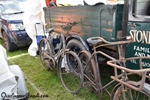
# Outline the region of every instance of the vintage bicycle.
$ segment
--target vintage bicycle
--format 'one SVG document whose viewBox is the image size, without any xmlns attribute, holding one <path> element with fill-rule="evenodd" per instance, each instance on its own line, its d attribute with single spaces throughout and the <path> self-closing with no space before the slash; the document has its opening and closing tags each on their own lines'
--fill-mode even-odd
<svg viewBox="0 0 150 100">
<path fill-rule="evenodd" d="M 82 86 L 81 84 L 83 83 L 83 70 L 82 65 L 79 58 L 77 54 L 70 50 L 66 48 L 66 38 L 64 34 L 66 30 L 68 32 L 69 28 L 70 29 L 72 25 L 71 23 L 60 24 L 62 23 L 46 23 L 45 27 L 46 29 L 47 35 L 40 41 L 39 48 L 40 60 L 43 67 L 43 68 L 47 69 L 52 70 L 56 68 L 57 65 L 58 67 L 58 75 L 63 85 L 70 93 L 75 94 L 79 92 Z M 61 33 L 58 33 L 52 28 L 56 27 L 60 29 Z"/>
<path fill-rule="evenodd" d="M 125 56 L 125 51 L 124 53 L 125 48 L 128 44 L 132 42 L 132 40 L 130 36 L 126 36 L 128 37 L 123 38 L 119 41 L 114 42 L 110 42 L 101 37 L 92 37 L 87 39 L 87 42 L 91 45 L 93 46 L 93 51 L 92 55 L 89 51 L 84 50 L 80 52 L 79 56 L 83 66 L 84 75 L 84 79 L 83 86 L 93 91 L 93 90 L 102 95 L 103 91 L 105 91 L 108 93 L 112 100 L 149 100 L 150 98 L 150 85 L 146 83 L 145 82 L 146 74 L 150 69 L 146 69 L 134 70 L 130 69 L 125 66 L 126 65 L 125 61 L 133 59 L 139 59 L 140 61 L 140 68 L 142 68 L 141 65 L 141 59 L 145 59 L 140 57 L 130 58 L 126 59 Z M 111 77 L 113 80 L 104 85 L 102 83 L 104 77 L 100 77 L 102 73 L 100 73 L 99 66 L 97 58 L 97 54 L 99 54 L 111 60 L 112 61 L 108 61 L 108 65 L 113 66 L 114 68 L 114 70 L 115 76 L 111 76 Z M 119 58 L 119 60 L 115 60 L 117 59 L 104 52 L 100 50 L 97 51 L 97 48 L 104 46 L 114 46 L 115 44 L 118 48 Z M 143 77 L 142 78 L 141 81 L 135 82 L 137 81 L 131 81 L 129 77 L 128 76 L 132 74 L 138 74 Z M 112 86 L 114 86 L 115 83 L 115 88 L 110 93 L 107 89 Z M 149 57 L 146 58 L 149 59 Z M 117 70 L 120 69 L 120 71 Z M 131 73 L 126 73 L 129 72 Z"/>
</svg>

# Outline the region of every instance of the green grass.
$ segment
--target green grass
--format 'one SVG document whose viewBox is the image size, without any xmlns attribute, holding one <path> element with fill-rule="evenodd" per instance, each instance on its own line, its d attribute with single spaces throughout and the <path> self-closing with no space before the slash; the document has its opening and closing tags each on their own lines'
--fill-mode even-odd
<svg viewBox="0 0 150 100">
<path fill-rule="evenodd" d="M 78 95 L 73 95 L 67 92 L 64 87 L 63 87 L 57 74 L 57 70 L 50 71 L 50 72 L 45 70 L 41 67 L 39 57 L 37 57 L 35 58 L 28 55 L 25 56 L 21 58 L 23 59 L 17 58 L 13 59 L 13 62 L 21 67 L 24 72 L 25 76 L 28 78 L 27 82 L 29 91 L 29 93 L 34 95 L 38 93 L 28 82 L 28 80 L 30 80 L 30 82 L 34 83 L 35 86 L 44 94 L 49 96 L 49 99 L 54 100 L 66 99 L 69 100 L 95 100 L 99 98 L 94 94 L 91 93 L 86 90 L 82 90 Z M 32 100 L 32 98 L 30 99 Z"/>
<path fill-rule="evenodd" d="M 27 87 L 30 95 L 37 95 L 37 93 L 40 93 L 40 95 L 48 95 L 48 98 L 39 98 L 29 97 L 29 100 L 42 100 L 40 99 L 47 100 L 109 100 L 109 96 L 104 92 L 102 96 L 98 96 L 96 93 L 92 93 L 87 90 L 83 88 L 78 94 L 74 95 L 71 94 L 66 90 L 65 89 L 61 83 L 61 82 L 57 74 L 57 69 L 56 69 L 52 71 L 47 71 L 43 69 L 40 63 L 40 60 L 38 56 L 36 57 L 32 57 L 28 55 L 27 51 L 28 47 L 24 47 L 26 48 L 21 48 L 17 50 L 14 52 L 9 52 L 7 53 L 10 60 L 10 62 L 12 62 L 20 66 L 24 73 L 25 74 Z M 108 74 L 109 72 L 107 71 L 103 73 L 104 74 Z M 0 40 L 1 45 L 2 44 L 2 40 Z M 106 76 L 105 79 L 106 80 L 107 80 Z"/>
</svg>

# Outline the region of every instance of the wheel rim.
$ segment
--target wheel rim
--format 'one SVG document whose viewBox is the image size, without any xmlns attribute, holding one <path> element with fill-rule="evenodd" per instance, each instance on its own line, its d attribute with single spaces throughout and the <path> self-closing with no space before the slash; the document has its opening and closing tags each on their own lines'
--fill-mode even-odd
<svg viewBox="0 0 150 100">
<path fill-rule="evenodd" d="M 68 64 L 63 63 L 63 61 L 64 58 L 61 58 L 61 60 L 58 67 L 59 67 L 59 71 L 58 73 L 60 77 L 61 81 L 63 85 L 70 93 L 75 94 L 79 92 L 82 86 L 83 80 L 83 71 L 81 69 L 81 63 L 78 65 L 77 63 L 76 69 L 70 67 L 71 64 L 73 62 L 69 62 L 67 60 L 67 63 Z M 77 58 L 73 55 L 69 53 L 68 52 L 66 57 L 68 56 L 72 56 L 74 57 L 74 61 L 76 60 L 76 62 L 79 62 L 79 59 L 76 59 Z M 62 63 L 64 64 L 62 66 Z M 69 65 L 68 63 L 69 63 L 70 63 Z M 73 66 L 74 68 L 74 65 Z"/>
<path fill-rule="evenodd" d="M 84 73 L 92 80 L 93 78 L 95 82 L 96 80 L 97 84 L 99 82 L 98 79 L 98 75 L 96 70 L 96 66 L 95 62 L 93 58 L 91 59 L 90 59 L 92 55 L 87 51 L 86 50 L 82 50 L 84 51 L 80 52 L 79 57 L 83 66 L 84 66 Z M 88 63 L 89 58 L 90 60 Z"/>
<path fill-rule="evenodd" d="M 49 41 L 45 39 L 42 39 L 41 43 L 40 41 L 39 51 L 41 64 L 44 69 L 49 70 L 53 70 L 55 67 L 55 61 L 52 55 L 51 49 L 50 46 Z"/>
<path fill-rule="evenodd" d="M 120 86 L 115 92 L 113 96 L 113 100 L 150 100 L 150 97 L 144 93 L 142 92 L 136 91 L 132 89 L 125 86 Z"/>
</svg>

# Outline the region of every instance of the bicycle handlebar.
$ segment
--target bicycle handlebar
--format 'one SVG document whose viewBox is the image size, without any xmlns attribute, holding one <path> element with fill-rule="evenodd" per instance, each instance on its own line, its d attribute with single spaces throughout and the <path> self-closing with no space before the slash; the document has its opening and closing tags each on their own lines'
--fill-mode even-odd
<svg viewBox="0 0 150 100">
<path fill-rule="evenodd" d="M 96 48 L 104 46 L 116 45 L 127 44 L 133 42 L 133 40 L 131 36 L 127 36 L 121 39 L 119 40 L 121 41 L 110 42 L 101 37 L 91 37 L 91 40 L 95 41 L 93 40 L 98 40 L 102 42 L 104 44 L 101 44 L 94 47 Z"/>
<path fill-rule="evenodd" d="M 101 37 L 92 37 L 91 41 L 92 40 L 95 41 L 93 40 L 98 40 L 98 39 L 102 41 L 103 43 L 113 45 L 117 44 L 121 44 L 130 43 L 132 40 L 131 36 L 128 36 L 124 37 L 118 41 L 112 42 L 108 41 L 105 39 Z M 126 39 L 126 40 L 125 41 L 125 39 Z"/>
</svg>

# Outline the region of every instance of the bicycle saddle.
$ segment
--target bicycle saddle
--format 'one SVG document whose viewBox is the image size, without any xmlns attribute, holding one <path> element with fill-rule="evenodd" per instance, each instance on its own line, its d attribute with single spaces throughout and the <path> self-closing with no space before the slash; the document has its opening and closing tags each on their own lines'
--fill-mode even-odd
<svg viewBox="0 0 150 100">
<path fill-rule="evenodd" d="M 96 44 L 100 43 L 104 42 L 97 37 L 91 37 L 87 39 L 87 42 L 92 45 L 98 45 Z"/>
</svg>

